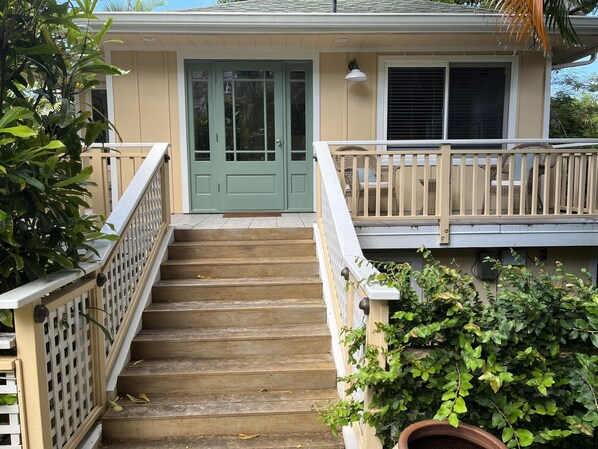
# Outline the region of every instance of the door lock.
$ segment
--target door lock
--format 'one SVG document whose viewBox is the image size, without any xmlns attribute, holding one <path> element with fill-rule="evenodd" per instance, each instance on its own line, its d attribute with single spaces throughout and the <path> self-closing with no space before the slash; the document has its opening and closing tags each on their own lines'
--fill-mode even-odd
<svg viewBox="0 0 598 449">
<path fill-rule="evenodd" d="M 280 146 L 279 147 L 283 145 L 284 141 L 281 139 L 276 139 L 275 142 L 276 146 Z"/>
</svg>

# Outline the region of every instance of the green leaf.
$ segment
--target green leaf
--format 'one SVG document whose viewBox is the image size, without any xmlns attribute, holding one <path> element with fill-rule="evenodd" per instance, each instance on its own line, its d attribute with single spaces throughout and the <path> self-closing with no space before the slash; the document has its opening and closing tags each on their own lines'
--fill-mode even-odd
<svg viewBox="0 0 598 449">
<path fill-rule="evenodd" d="M 51 150 L 65 147 L 65 146 L 61 141 L 57 140 L 52 140 L 46 145 L 41 148 L 44 149 Z"/>
<path fill-rule="evenodd" d="M 17 395 L 15 394 L 0 394 L 0 405 L 14 405 L 17 401 Z"/>
<path fill-rule="evenodd" d="M 5 128 L 1 128 L 0 133 L 7 133 L 17 137 L 27 138 L 28 137 L 34 137 L 38 133 L 29 127 L 22 125 L 11 127 Z"/>
<path fill-rule="evenodd" d="M 514 432 L 513 428 L 509 427 L 505 427 L 503 430 L 502 435 L 502 441 L 505 443 L 512 439 Z"/>
<path fill-rule="evenodd" d="M 0 128 L 4 128 L 7 125 L 21 119 L 32 117 L 32 112 L 26 108 L 20 107 L 10 107 L 3 111 L 4 115 L 0 119 Z"/>
<path fill-rule="evenodd" d="M 14 328 L 13 317 L 11 310 L 5 309 L 0 309 L 0 323 L 7 327 L 12 328 Z"/>
<path fill-rule="evenodd" d="M 594 346 L 598 348 L 598 333 L 593 333 L 590 338 L 591 341 Z"/>
<path fill-rule="evenodd" d="M 464 400 L 462 397 L 458 397 L 455 402 L 453 410 L 457 413 L 463 413 L 467 412 L 467 408 Z"/>
<path fill-rule="evenodd" d="M 459 424 L 459 420 L 456 414 L 455 413 L 451 413 L 448 417 L 448 421 L 450 424 L 452 426 L 456 428 L 457 428 Z"/>
<path fill-rule="evenodd" d="M 72 177 L 57 182 L 52 185 L 53 188 L 59 188 L 84 181 L 88 179 L 92 172 L 92 167 L 87 167 L 78 174 Z"/>
<path fill-rule="evenodd" d="M 516 433 L 520 443 L 521 447 L 525 447 L 529 446 L 533 443 L 534 439 L 534 437 L 533 433 L 527 430 L 523 429 L 518 429 Z"/>
<path fill-rule="evenodd" d="M 50 55 L 58 53 L 59 51 L 58 47 L 54 44 L 41 44 L 33 47 L 28 48 L 24 47 L 15 47 L 15 51 L 22 55 L 30 56 L 45 55 Z"/>
</svg>

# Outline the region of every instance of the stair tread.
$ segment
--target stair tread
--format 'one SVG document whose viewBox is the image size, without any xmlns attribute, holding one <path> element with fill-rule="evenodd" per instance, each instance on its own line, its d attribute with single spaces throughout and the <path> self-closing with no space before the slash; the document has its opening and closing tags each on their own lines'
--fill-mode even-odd
<svg viewBox="0 0 598 449">
<path fill-rule="evenodd" d="M 164 287 L 168 287 L 172 286 L 179 287 L 192 287 L 225 285 L 230 287 L 235 286 L 262 285 L 278 285 L 301 284 L 321 284 L 320 277 L 304 277 L 300 278 L 286 277 L 265 277 L 261 278 L 227 278 L 195 279 L 184 279 L 162 280 L 156 283 L 155 286 Z"/>
<path fill-rule="evenodd" d="M 240 439 L 238 435 L 208 436 L 189 438 L 173 438 L 151 441 L 145 440 L 137 442 L 111 442 L 102 444 L 101 449 L 179 449 L 183 448 L 192 449 L 293 449 L 297 448 L 306 449 L 320 447 L 341 448 L 343 443 L 329 432 L 312 433 L 282 434 L 262 434 L 255 438 L 249 439 Z"/>
<path fill-rule="evenodd" d="M 317 263 L 317 258 L 314 256 L 299 256 L 295 257 L 267 257 L 239 258 L 222 258 L 218 257 L 207 259 L 170 259 L 162 263 L 162 265 L 171 265 L 175 266 L 184 265 L 182 266 L 191 265 L 241 265 L 252 264 L 250 265 L 263 264 L 292 263 Z"/>
<path fill-rule="evenodd" d="M 120 377 L 133 377 L 142 375 L 161 376 L 174 376 L 190 374 L 245 373 L 270 373 L 279 371 L 290 372 L 303 372 L 317 370 L 335 369 L 331 354 L 300 354 L 298 355 L 290 355 L 278 356 L 273 360 L 271 356 L 240 357 L 229 359 L 151 359 L 145 360 L 140 363 L 132 362 L 125 367 Z"/>
<path fill-rule="evenodd" d="M 316 306 L 324 308 L 324 304 L 321 298 L 283 298 L 279 299 L 266 299 L 224 300 L 184 301 L 161 302 L 152 303 L 144 312 L 164 312 L 179 311 L 183 312 L 196 311 L 242 309 L 271 309 L 275 307 L 282 308 L 312 307 Z"/>
<path fill-rule="evenodd" d="M 313 239 L 309 238 L 303 239 L 280 239 L 258 240 L 217 240 L 195 241 L 176 241 L 170 244 L 171 247 L 178 247 L 197 246 L 201 247 L 228 246 L 261 246 L 265 245 L 280 246 L 286 246 L 296 244 L 314 244 Z"/>
<path fill-rule="evenodd" d="M 199 396 L 188 398 L 181 398 L 153 395 L 149 396 L 150 402 L 137 404 L 123 398 L 118 402 L 122 407 L 122 411 L 116 412 L 112 409 L 107 413 L 106 418 L 121 419 L 156 418 L 179 418 L 209 416 L 227 416 L 296 413 L 313 413 L 315 405 L 323 405 L 338 398 L 336 390 L 318 390 L 307 390 L 295 392 L 261 392 L 235 395 L 231 394 L 204 396 Z"/>
<path fill-rule="evenodd" d="M 291 325 L 275 325 L 244 327 L 204 328 L 142 329 L 135 338 L 134 341 L 218 341 L 245 340 L 249 339 L 254 340 L 263 340 L 275 338 L 290 338 L 297 337 L 301 338 L 312 337 L 329 337 L 329 331 L 326 324 L 295 324 Z"/>
<path fill-rule="evenodd" d="M 155 393 L 151 395 L 149 404 L 159 404 L 163 405 L 170 404 L 177 404 L 181 405 L 188 404 L 208 403 L 213 404 L 232 403 L 249 403 L 266 402 L 297 401 L 338 399 L 338 392 L 334 389 L 296 389 L 298 390 L 272 391 L 263 390 L 261 391 L 249 391 L 190 395 Z M 124 398 L 120 398 L 118 402 L 122 407 L 128 407 L 145 406 L 147 403 L 137 404 Z"/>
</svg>

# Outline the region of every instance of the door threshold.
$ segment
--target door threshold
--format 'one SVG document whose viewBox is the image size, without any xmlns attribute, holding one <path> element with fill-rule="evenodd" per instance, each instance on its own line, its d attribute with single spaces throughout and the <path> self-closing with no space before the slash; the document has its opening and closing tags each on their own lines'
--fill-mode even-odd
<svg viewBox="0 0 598 449">
<path fill-rule="evenodd" d="M 282 216 L 280 212 L 234 212 L 230 213 L 224 213 L 222 218 L 249 218 L 270 217 L 280 217 Z"/>
</svg>

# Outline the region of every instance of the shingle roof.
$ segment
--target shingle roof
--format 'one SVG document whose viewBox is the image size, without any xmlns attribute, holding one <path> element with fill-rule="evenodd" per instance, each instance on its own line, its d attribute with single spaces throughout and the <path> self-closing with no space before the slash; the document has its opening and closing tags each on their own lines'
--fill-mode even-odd
<svg viewBox="0 0 598 449">
<path fill-rule="evenodd" d="M 417 14 L 475 14 L 479 9 L 462 5 L 444 3 L 427 0 L 337 0 L 337 13 L 398 14 L 412 13 Z M 330 13 L 332 0 L 241 0 L 198 8 L 190 8 L 185 11 L 208 12 L 270 13 Z"/>
</svg>

